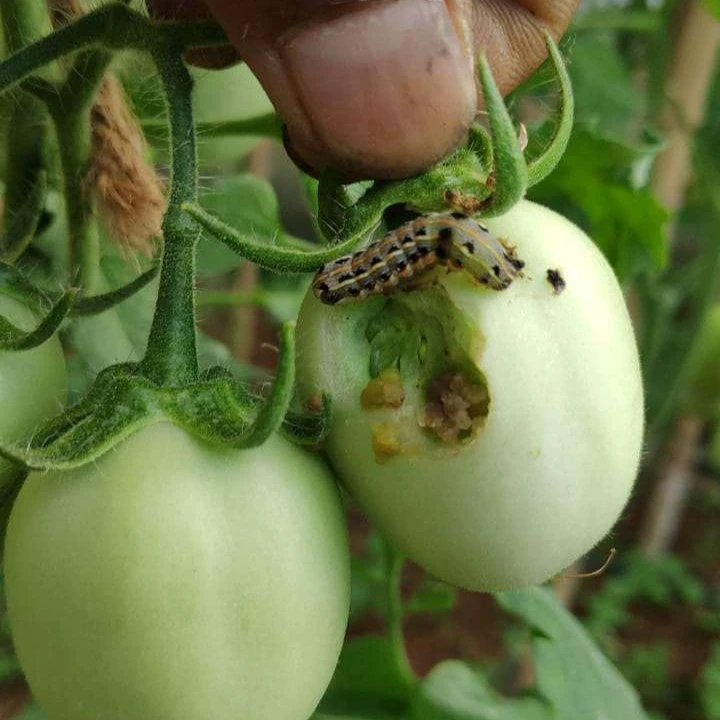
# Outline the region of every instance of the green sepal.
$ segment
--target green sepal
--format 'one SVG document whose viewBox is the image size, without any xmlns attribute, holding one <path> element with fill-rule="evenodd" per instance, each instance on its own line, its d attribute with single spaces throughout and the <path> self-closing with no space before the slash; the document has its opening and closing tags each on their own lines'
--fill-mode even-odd
<svg viewBox="0 0 720 720">
<path fill-rule="evenodd" d="M 5 536 L 11 512 L 20 491 L 28 473 L 27 469 L 20 464 L 11 471 L 6 471 L 6 479 L 0 486 L 0 543 L 4 548 L 5 540 Z"/>
<path fill-rule="evenodd" d="M 322 445 L 330 430 L 332 415 L 332 404 L 330 395 L 324 394 L 321 398 L 321 408 L 317 411 L 289 409 L 279 432 L 286 438 L 297 445 L 314 446 Z"/>
<path fill-rule="evenodd" d="M 114 290 L 103 294 L 79 298 L 71 309 L 71 316 L 83 316 L 100 314 L 125 301 L 143 289 L 157 277 L 161 265 L 156 264 L 129 283 Z"/>
<path fill-rule="evenodd" d="M 401 181 L 377 182 L 370 188 L 365 190 L 360 198 L 352 205 L 348 204 L 350 196 L 346 191 L 356 186 L 332 185 L 336 179 L 331 175 L 321 175 L 319 187 L 319 223 L 323 232 L 336 241 L 344 243 L 353 238 L 358 242 L 372 234 L 381 223 L 385 212 L 391 206 L 403 206 L 417 213 L 447 212 L 459 209 L 455 198 L 462 197 L 479 208 L 489 197 L 491 192 L 488 184 L 489 168 L 483 158 L 464 146 L 421 175 Z M 481 136 L 474 134 L 474 143 Z"/>
<path fill-rule="evenodd" d="M 493 141 L 493 192 L 482 208 L 482 216 L 494 216 L 504 214 L 524 196 L 528 186 L 528 170 L 514 125 L 491 71 L 484 53 L 480 55 L 479 66 L 481 83 Z"/>
<path fill-rule="evenodd" d="M 295 364 L 294 323 L 286 323 L 281 334 L 281 352 L 276 379 L 269 397 L 261 403 L 223 368 L 214 368 L 204 373 L 198 381 L 175 387 L 158 385 L 142 374 L 142 364 L 114 365 L 101 372 L 86 397 L 41 427 L 28 442 L 0 447 L 0 454 L 14 462 L 35 470 L 70 469 L 94 461 L 131 434 L 148 425 L 164 421 L 171 422 L 192 434 L 218 446 L 240 449 L 256 447 L 280 429 L 292 398 Z"/>
<path fill-rule="evenodd" d="M 528 187 L 534 186 L 550 174 L 558 164 L 566 149 L 572 132 L 574 117 L 574 99 L 571 80 L 559 49 L 551 36 L 546 34 L 545 39 L 549 57 L 553 66 L 560 88 L 559 113 L 553 135 L 548 145 L 539 156 L 528 163 Z"/>
<path fill-rule="evenodd" d="M 26 444 L 0 447 L 0 454 L 31 469 L 37 470 L 58 469 L 70 469 L 95 460 L 137 429 L 160 419 L 149 382 L 137 375 L 134 365 L 117 365 L 102 371 L 87 396 L 44 425 Z"/>
<path fill-rule="evenodd" d="M 294 336 L 295 322 L 288 322 L 283 324 L 280 337 L 280 352 L 275 381 L 270 395 L 260 408 L 257 415 L 248 432 L 243 439 L 242 447 L 255 447 L 261 445 L 272 434 L 280 429 L 293 396 L 295 371 L 295 343 Z"/>
<path fill-rule="evenodd" d="M 7 351 L 22 351 L 34 348 L 42 344 L 55 334 L 67 316 L 75 301 L 78 291 L 77 289 L 70 289 L 55 302 L 50 310 L 39 323 L 36 328 L 30 331 L 21 330 L 5 318 L 0 315 L 0 350 Z"/>
<path fill-rule="evenodd" d="M 492 139 L 488 131 L 481 124 L 475 123 L 469 128 L 466 146 L 479 160 L 482 167 L 486 168 L 486 173 L 489 175 L 492 168 L 493 158 L 493 150 Z"/>
</svg>

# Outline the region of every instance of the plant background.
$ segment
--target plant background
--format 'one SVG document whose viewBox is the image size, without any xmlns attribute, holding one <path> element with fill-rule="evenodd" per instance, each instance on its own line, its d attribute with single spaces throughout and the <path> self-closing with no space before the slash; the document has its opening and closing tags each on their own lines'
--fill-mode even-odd
<svg viewBox="0 0 720 720">
<path fill-rule="evenodd" d="M 619 552 L 604 574 L 586 579 L 558 578 L 548 592 L 506 593 L 496 596 L 458 592 L 400 561 L 351 504 L 348 508 L 354 557 L 351 626 L 339 669 L 316 720 L 550 720 L 589 720 L 600 707 L 608 720 L 649 717 L 677 720 L 720 720 L 720 311 L 716 311 L 720 249 L 720 2 L 692 0 L 611 2 L 585 0 L 563 42 L 576 96 L 577 122 L 567 153 L 556 171 L 532 191 L 531 198 L 556 209 L 587 230 L 611 262 L 625 290 L 637 332 L 645 374 L 648 420 L 643 467 L 634 497 L 613 534 L 584 560 L 584 570 L 601 567 L 612 546 Z M 195 71 L 204 205 L 238 229 L 271 241 L 284 233 L 316 240 L 307 181 L 291 166 L 277 142 L 235 133 L 230 122 L 271 112 L 271 105 L 245 66 L 219 71 Z M 295 315 L 310 278 L 270 276 L 217 245 L 201 242 L 199 253 L 203 361 L 229 364 L 239 376 L 261 381 L 273 370 L 277 324 Z M 76 322 L 66 334 L 74 393 L 82 393 L 91 377 L 104 366 L 142 353 L 151 318 L 154 287 L 103 315 Z M 114 64 L 151 143 L 152 157 L 162 170 L 167 160 L 161 92 L 147 62 L 129 55 Z M 541 143 L 550 131 L 546 119 L 557 97 L 549 71 L 543 67 L 510 98 L 511 112 L 528 126 L 532 142 Z M 37 280 L 49 282 L 63 261 L 64 208 L 58 191 L 49 193 L 45 221 L 31 249 L 29 267 Z M 0 642 L 0 718 L 43 718 L 42 712 L 33 704 L 13 654 L 7 621 L 3 618 Z M 128 257 L 106 242 L 101 269 L 110 287 L 134 278 L 144 259 Z M 640 695 L 645 711 L 595 648 L 601 649 Z M 401 629 L 412 669 L 425 680 L 409 689 Z M 7 99 L 0 100 L 0 134 L 8 124 Z M 114 330 L 98 343 L 97 323 Z M 576 614 L 584 630 L 562 606 Z"/>
</svg>

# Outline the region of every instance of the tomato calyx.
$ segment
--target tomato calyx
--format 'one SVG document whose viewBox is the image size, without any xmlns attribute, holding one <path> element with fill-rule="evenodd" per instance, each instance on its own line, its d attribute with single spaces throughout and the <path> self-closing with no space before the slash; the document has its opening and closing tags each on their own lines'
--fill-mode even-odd
<svg viewBox="0 0 720 720">
<path fill-rule="evenodd" d="M 281 360 L 270 396 L 264 400 L 240 383 L 224 368 L 214 367 L 203 373 L 197 382 L 177 387 L 158 385 L 144 375 L 140 364 L 116 365 L 101 371 L 87 396 L 39 429 L 27 443 L 0 447 L 0 455 L 29 468 L 39 470 L 76 468 L 96 459 L 140 428 L 164 421 L 168 421 L 213 444 L 240 449 L 259 446 L 275 431 L 281 431 L 296 443 L 317 444 L 322 440 L 329 424 L 330 403 L 324 401 L 319 411 L 310 413 L 289 408 L 293 396 L 294 364 L 293 324 L 288 324 L 283 331 Z"/>
</svg>

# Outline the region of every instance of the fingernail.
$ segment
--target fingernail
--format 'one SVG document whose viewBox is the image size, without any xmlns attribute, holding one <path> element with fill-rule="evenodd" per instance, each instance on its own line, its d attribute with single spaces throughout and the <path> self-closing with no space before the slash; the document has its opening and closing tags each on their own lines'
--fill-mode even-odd
<svg viewBox="0 0 720 720">
<path fill-rule="evenodd" d="M 399 177 L 419 171 L 440 157 L 462 138 L 475 113 L 476 98 L 472 52 L 460 41 L 444 0 L 395 0 L 369 6 L 317 24 L 294 29 L 280 40 L 279 54 L 317 145 L 336 160 L 336 165 L 364 169 L 373 177 Z M 291 139 L 307 137 L 306 127 L 293 134 L 292 124 L 289 128 Z"/>
</svg>

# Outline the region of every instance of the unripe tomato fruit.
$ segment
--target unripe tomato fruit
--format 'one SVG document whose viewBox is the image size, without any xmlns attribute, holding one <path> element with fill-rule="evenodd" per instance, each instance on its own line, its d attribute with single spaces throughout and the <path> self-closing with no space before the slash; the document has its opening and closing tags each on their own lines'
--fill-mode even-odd
<svg viewBox="0 0 720 720">
<path fill-rule="evenodd" d="M 607 534 L 627 502 L 637 472 L 643 433 L 643 396 L 638 355 L 624 299 L 610 266 L 587 236 L 564 218 L 538 205 L 523 201 L 502 217 L 486 220 L 491 232 L 516 247 L 517 256 L 525 262 L 524 276 L 516 278 L 507 290 L 496 291 L 473 284 L 463 272 L 441 273 L 438 286 L 331 307 L 307 295 L 297 324 L 298 376 L 302 394 L 309 399 L 324 391 L 331 396 L 335 415 L 326 450 L 343 483 L 389 540 L 412 559 L 443 580 L 470 589 L 497 590 L 539 583 L 564 569 Z M 461 431 L 457 441 L 444 441 L 429 429 L 432 388 L 459 374 L 487 392 L 471 431 Z M 392 365 L 385 387 L 370 384 L 372 373 Z"/>
<path fill-rule="evenodd" d="M 64 401 L 67 384 L 66 368 L 60 343 L 56 335 L 36 348 L 19 352 L 0 351 L 0 442 L 12 442 L 24 440 L 43 422 L 59 412 Z M 0 293 L 0 314 L 17 327 L 26 331 L 35 327 L 38 321 L 33 312 L 16 299 Z M 13 466 L 0 456 L 0 484 L 6 482 L 13 473 Z"/>
<path fill-rule="evenodd" d="M 35 696 L 52 720 L 308 720 L 332 676 L 343 639 L 349 604 L 349 558 L 344 517 L 337 489 L 322 462 L 275 436 L 257 450 L 237 451 L 213 448 L 165 422 L 142 430 L 96 461 L 77 470 L 30 474 L 12 511 L 6 542 L 5 569 L 9 616 L 18 657 Z"/>
</svg>

